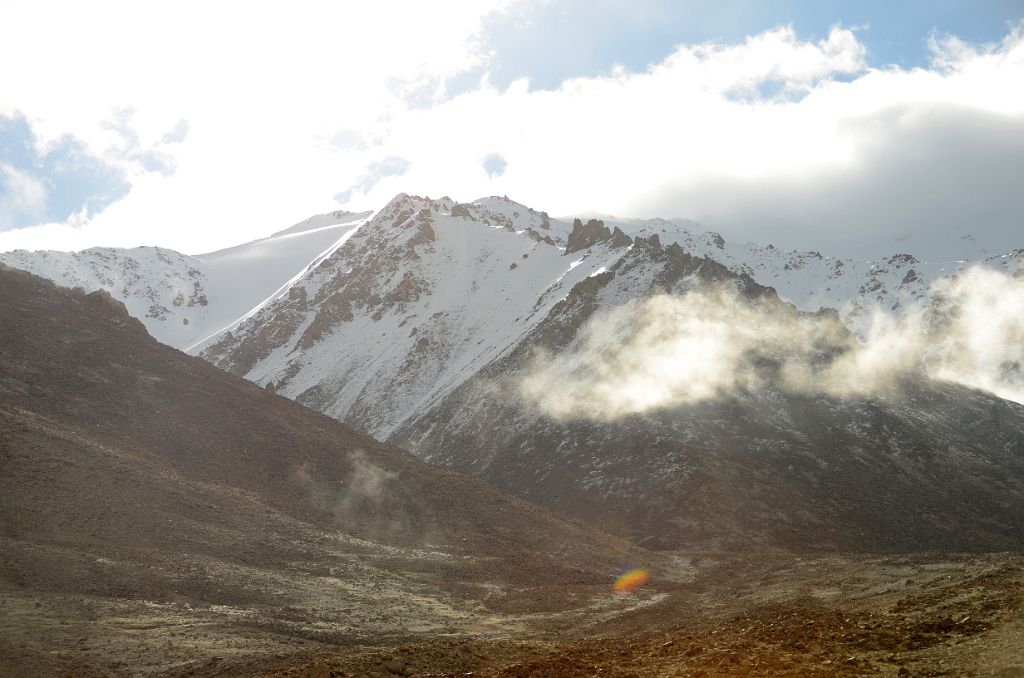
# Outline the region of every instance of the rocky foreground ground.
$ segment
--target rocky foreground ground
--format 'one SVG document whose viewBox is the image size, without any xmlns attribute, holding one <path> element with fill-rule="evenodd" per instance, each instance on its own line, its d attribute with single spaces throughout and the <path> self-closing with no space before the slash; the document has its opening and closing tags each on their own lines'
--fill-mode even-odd
<svg viewBox="0 0 1024 678">
<path fill-rule="evenodd" d="M 692 554 L 667 558 L 653 569 L 652 581 L 640 591 L 622 595 L 569 586 L 557 604 L 550 604 L 552 589 L 538 585 L 535 595 L 545 600 L 530 601 L 531 588 L 498 592 L 490 602 L 453 593 L 446 606 L 418 599 L 413 591 L 376 591 L 380 605 L 345 607 L 348 596 L 340 586 L 329 592 L 309 590 L 308 607 L 212 606 L 170 600 L 161 602 L 85 596 L 3 594 L 0 598 L 0 664 L 5 675 L 370 676 L 614 676 L 619 677 L 756 675 L 761 676 L 1024 676 L 1024 557 L 1005 555 L 939 555 L 875 558 L 801 558 L 779 553 L 728 557 Z M 364 586 L 373 598 L 373 580 L 350 583 Z"/>
<path fill-rule="evenodd" d="M 699 562 L 691 581 L 668 586 L 652 583 L 652 591 L 635 594 L 636 607 L 609 619 L 584 621 L 570 629 L 537 631 L 520 639 L 483 637 L 426 641 L 387 649 L 371 649 L 323 659 L 271 673 L 280 676 L 330 676 L 397 675 L 498 677 L 549 676 L 711 676 L 734 675 L 785 676 L 881 675 L 896 676 L 1024 676 L 1024 560 L 1018 556 L 948 557 L 934 556 L 876 559 L 806 559 L 779 557 L 770 565 L 761 558 Z"/>
</svg>

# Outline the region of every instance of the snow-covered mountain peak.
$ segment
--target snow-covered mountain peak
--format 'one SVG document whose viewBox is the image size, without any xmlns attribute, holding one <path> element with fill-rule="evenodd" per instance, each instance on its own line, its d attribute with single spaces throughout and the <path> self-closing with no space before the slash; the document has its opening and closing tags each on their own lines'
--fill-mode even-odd
<svg viewBox="0 0 1024 678">
<path fill-rule="evenodd" d="M 480 199 L 470 203 L 459 203 L 446 196 L 439 199 L 433 199 L 400 193 L 375 215 L 366 227 L 370 230 L 381 228 L 392 229 L 405 229 L 435 218 L 460 218 L 467 227 L 501 229 L 552 245 L 563 244 L 571 229 L 569 224 L 554 221 L 544 212 L 539 212 L 507 198 L 494 196 Z"/>
<path fill-rule="evenodd" d="M 385 215 L 396 213 L 402 209 L 411 206 L 422 207 L 434 205 L 434 201 L 427 197 L 412 195 L 403 192 L 397 194 L 376 213 L 375 217 L 379 218 Z"/>
<path fill-rule="evenodd" d="M 1004 254 L 990 257 L 985 260 L 985 264 L 996 270 L 998 270 L 1017 279 L 1024 279 L 1024 249 L 1015 249 Z"/>
<path fill-rule="evenodd" d="M 486 216 L 492 220 L 508 224 L 517 230 L 532 227 L 550 231 L 551 219 L 546 212 L 538 211 L 510 199 L 506 196 L 491 196 L 475 200 L 469 204 L 483 209 Z"/>
<path fill-rule="evenodd" d="M 404 195 L 397 196 L 328 258 L 293 285 L 292 290 L 209 347 L 204 355 L 223 367 L 381 435 L 443 395 L 512 346 L 578 283 L 614 264 L 626 251 L 621 242 L 597 242 L 567 258 L 550 233 L 548 216 L 502 199 L 485 199 L 482 204 L 450 202 Z"/>
<path fill-rule="evenodd" d="M 467 203 L 400 194 L 284 294 L 209 346 L 204 355 L 221 366 L 379 436 L 387 436 L 427 410 L 472 375 L 510 351 L 580 283 L 594 277 L 596 286 L 610 272 L 617 277 L 596 299 L 602 307 L 627 303 L 639 289 L 672 289 L 697 272 L 718 280 L 734 274 L 741 281 L 762 283 L 805 312 L 833 307 L 851 330 L 864 333 L 876 307 L 895 313 L 927 299 L 930 283 L 959 269 L 943 264 L 928 264 L 905 252 L 868 262 L 753 243 L 731 243 L 715 232 L 696 230 L 693 222 L 660 219 L 617 221 L 597 219 L 559 220 L 503 197 L 492 196 Z M 1010 269 L 1013 257 L 998 260 Z"/>
</svg>

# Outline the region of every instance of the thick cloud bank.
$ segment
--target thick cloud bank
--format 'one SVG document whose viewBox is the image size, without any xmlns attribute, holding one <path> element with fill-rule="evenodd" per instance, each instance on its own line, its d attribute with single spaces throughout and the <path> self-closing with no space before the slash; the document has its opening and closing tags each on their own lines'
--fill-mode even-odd
<svg viewBox="0 0 1024 678">
<path fill-rule="evenodd" d="M 943 279 L 933 285 L 927 301 L 897 317 L 877 310 L 863 342 L 847 331 L 834 313 L 802 314 L 783 304 L 744 300 L 729 286 L 698 288 L 679 296 L 660 294 L 599 313 L 586 325 L 572 347 L 558 356 L 538 355 L 518 387 L 522 398 L 550 417 L 607 420 L 719 398 L 777 392 L 847 397 L 872 396 L 899 398 L 901 378 L 913 373 L 985 390 L 1024 403 L 1024 281 L 984 268 L 973 268 L 953 279 Z"/>
<path fill-rule="evenodd" d="M 500 59 L 485 40 L 524 0 L 453 1 L 440 4 L 396 2 L 296 6 L 286 13 L 254 4 L 241 13 L 230 5 L 187 2 L 160 16 L 160 31 L 151 30 L 154 14 L 140 4 L 68 3 L 56 12 L 48 3 L 14 3 L 0 11 L 0 62 L 21 64 L 5 73 L 0 115 L 29 120 L 38 155 L 69 134 L 90 154 L 123 172 L 129 192 L 68 190 L 77 215 L 90 197 L 100 201 L 75 223 L 45 208 L 53 203 L 52 189 L 23 167 L 0 167 L 0 217 L 18 225 L 52 222 L 0 233 L 0 249 L 156 244 L 192 253 L 217 249 L 277 231 L 319 210 L 379 208 L 398 192 L 469 199 L 502 193 L 554 215 L 591 213 L 698 220 L 727 237 L 858 257 L 910 252 L 922 260 L 965 258 L 963 234 L 992 254 L 1018 247 L 1024 201 L 1024 37 L 1018 25 L 996 44 L 974 45 L 937 35 L 926 68 L 903 68 L 872 62 L 870 30 L 836 26 L 822 39 L 809 39 L 786 24 L 738 39 L 683 43 L 666 48 L 643 69 L 611 66 L 600 74 L 552 82 L 502 79 Z M 629 47 L 580 30 L 570 40 L 593 40 L 611 65 Z"/>
<path fill-rule="evenodd" d="M 782 27 L 733 44 L 679 45 L 674 52 L 642 73 L 618 69 L 603 76 L 569 80 L 552 90 L 534 90 L 525 79 L 499 91 L 487 85 L 403 118 L 383 146 L 406 151 L 412 165 L 402 184 L 429 195 L 452 194 L 452 178 L 472 196 L 500 192 L 556 215 L 594 213 L 633 217 L 691 218 L 724 235 L 727 240 L 771 242 L 786 249 L 811 249 L 867 259 L 903 250 L 928 261 L 990 255 L 1019 247 L 1024 203 L 1024 105 L 1024 39 L 1019 28 L 995 45 L 970 46 L 951 38 L 932 41 L 933 60 L 928 68 L 871 67 L 857 32 L 837 27 L 822 41 L 802 41 L 791 28 Z M 500 181 L 489 183 L 470 166 L 483 152 L 500 151 L 509 164 Z M 965 252 L 965 235 L 972 235 L 978 249 Z"/>
</svg>

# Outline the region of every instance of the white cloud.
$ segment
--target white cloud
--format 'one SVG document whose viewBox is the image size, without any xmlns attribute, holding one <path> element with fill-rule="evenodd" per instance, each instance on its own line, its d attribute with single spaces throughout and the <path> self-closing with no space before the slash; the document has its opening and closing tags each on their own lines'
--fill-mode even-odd
<svg viewBox="0 0 1024 678">
<path fill-rule="evenodd" d="M 934 66 L 910 71 L 866 68 L 864 46 L 854 31 L 836 27 L 824 40 L 809 43 L 785 27 L 750 37 L 739 44 L 683 45 L 644 73 L 616 69 L 603 76 L 568 80 L 555 91 L 532 91 L 525 80 L 500 90 L 483 81 L 476 90 L 445 99 L 445 85 L 453 76 L 486 69 L 489 56 L 479 34 L 482 19 L 515 1 L 466 2 L 293 4 L 286 11 L 260 3 L 178 3 L 157 9 L 131 2 L 78 3 L 10 2 L 0 10 L 0 61 L 26 65 L 5 71 L 0 112 L 23 111 L 44 143 L 71 131 L 98 155 L 123 161 L 134 188 L 127 197 L 86 221 L 74 243 L 134 244 L 157 243 L 194 253 L 254 238 L 335 206 L 334 195 L 347 195 L 353 209 L 381 206 L 397 191 L 468 199 L 499 192 L 558 215 L 589 211 L 631 216 L 684 216 L 699 218 L 735 237 L 805 240 L 818 229 L 881 237 L 910 228 L 953 230 L 980 220 L 1002 233 L 1020 212 L 1021 191 L 1009 189 L 1021 167 L 1024 115 L 1024 47 L 1018 31 L 996 46 L 977 48 L 952 39 L 936 40 Z M 109 124 L 117 110 L 132 108 L 131 130 L 139 149 L 153 149 L 174 175 L 162 176 L 127 156 L 124 130 Z M 53 226 L 0 235 L 0 250 L 17 243 L 56 248 L 71 247 Z M 391 156 L 407 160 L 407 172 L 379 183 L 365 182 L 366 172 Z M 481 157 L 503 156 L 508 168 L 499 176 L 480 171 Z"/>
<path fill-rule="evenodd" d="M 507 160 L 499 153 L 489 153 L 481 159 L 480 164 L 490 179 L 503 175 L 507 168 Z"/>
<path fill-rule="evenodd" d="M 430 195 L 451 193 L 454 186 L 470 197 L 496 190 L 471 164 L 482 153 L 497 149 L 510 161 L 498 191 L 557 215 L 590 211 L 625 216 L 680 216 L 698 219 L 732 237 L 820 249 L 882 244 L 866 254 L 888 253 L 894 247 L 911 247 L 924 256 L 939 256 L 940 238 L 970 232 L 997 250 L 1015 245 L 1024 208 L 1024 194 L 1015 188 L 1024 176 L 1024 47 L 1020 32 L 1011 33 L 1001 45 L 980 49 L 939 44 L 934 69 L 864 69 L 864 49 L 854 32 L 837 28 L 821 43 L 802 42 L 787 28 L 758 35 L 737 46 L 685 45 L 643 74 L 617 70 L 603 77 L 571 79 L 554 91 L 531 91 L 523 80 L 502 91 L 486 87 L 429 109 L 410 112 L 394 125 L 383 146 L 402 150 L 412 163 L 405 190 Z M 909 235 L 912 241 L 898 246 L 894 239 Z"/>
<path fill-rule="evenodd" d="M 784 27 L 748 38 L 743 44 L 725 47 L 711 44 L 680 48 L 663 63 L 654 69 L 655 73 L 661 72 L 689 88 L 697 87 L 706 92 L 725 94 L 739 91 L 754 92 L 761 83 L 778 80 L 793 89 L 806 89 L 823 79 L 839 74 L 855 73 L 865 69 L 865 49 L 850 30 L 833 27 L 827 39 L 815 43 L 801 42 L 791 27 Z"/>
<path fill-rule="evenodd" d="M 20 66 L 4 70 L 0 114 L 24 113 L 44 146 L 71 132 L 95 154 L 110 159 L 164 144 L 160 160 L 176 167 L 172 177 L 154 176 L 133 157 L 124 158 L 134 189 L 125 199 L 87 221 L 81 242 L 125 245 L 157 242 L 193 253 L 260 236 L 335 205 L 333 195 L 355 182 L 364 167 L 393 153 L 376 153 L 374 147 L 407 108 L 402 95 L 413 91 L 432 99 L 450 75 L 479 65 L 483 57 L 475 37 L 481 19 L 503 1 L 451 0 L 446 2 L 292 3 L 286 8 L 268 3 L 210 3 L 190 1 L 153 6 L 130 2 L 8 2 L 0 6 L 0 61 Z M 71 245 L 55 237 L 62 230 L 46 227 L 0 236 L 0 250 L 14 242 L 58 249 Z M 345 129 L 360 131 L 371 147 L 363 151 L 334 147 L 329 140 Z M 126 148 L 124 126 L 115 123 L 118 110 L 131 109 L 131 141 Z M 189 120 L 188 135 L 180 137 L 179 120 Z"/>
</svg>

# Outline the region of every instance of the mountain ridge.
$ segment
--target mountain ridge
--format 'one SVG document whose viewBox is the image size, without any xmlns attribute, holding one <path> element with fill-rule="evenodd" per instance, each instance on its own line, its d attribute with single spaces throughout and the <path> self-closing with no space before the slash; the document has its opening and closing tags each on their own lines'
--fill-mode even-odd
<svg viewBox="0 0 1024 678">
<path fill-rule="evenodd" d="M 1019 407 L 951 383 L 961 380 L 916 363 L 933 357 L 937 335 L 967 318 L 956 285 L 971 283 L 974 269 L 929 281 L 939 270 L 904 254 L 856 265 L 815 253 L 784 253 L 771 246 L 733 246 L 715 233 L 694 233 L 660 219 L 641 222 L 562 221 L 499 196 L 468 203 L 400 194 L 372 217 L 352 227 L 275 294 L 207 344 L 200 355 L 226 370 L 433 461 L 477 474 L 504 489 L 647 544 L 671 547 L 695 541 L 886 551 L 895 548 L 1017 548 L 1021 538 L 1018 458 L 1022 432 Z M 673 335 L 691 326 L 729 350 L 730 382 L 711 381 L 696 401 L 658 403 L 608 419 L 592 398 L 593 374 L 640 358 L 639 402 L 687 382 L 671 373 L 686 361 Z M 1020 357 L 1013 349 L 986 364 L 951 365 L 992 374 L 1010 389 L 1021 382 Z M 917 308 L 906 327 L 895 325 L 877 342 L 874 324 L 863 330 L 869 298 L 894 313 Z M 988 262 L 988 271 L 1017 298 L 1022 271 L 1018 251 Z M 635 332 L 648 330 L 671 351 L 658 362 L 646 362 Z M 650 303 L 660 303 L 677 325 L 636 324 Z M 830 312 L 807 300 L 846 290 L 854 302 Z M 545 354 L 550 378 L 533 394 L 522 387 Z M 799 281 L 814 283 L 802 303 L 794 303 L 792 289 Z M 982 318 L 1012 333 L 1012 313 Z M 623 374 L 617 374 L 593 393 L 622 390 Z M 613 360 L 585 358 L 593 339 Z M 879 391 L 869 383 L 880 368 L 888 385 Z M 854 387 L 828 383 L 839 368 Z M 562 414 L 537 407 L 559 397 Z M 679 498 L 695 491 L 706 499 L 688 504 Z M 705 305 L 708 315 L 692 316 L 691 302 Z M 733 296 L 701 300 L 721 287 Z M 699 354 L 706 342 L 678 344 Z M 704 372 L 715 367 L 720 352 L 711 352 Z M 845 486 L 828 469 L 842 469 Z M 618 351 L 623 341 L 637 357 Z M 901 519 L 887 529 L 889 514 Z"/>
</svg>

